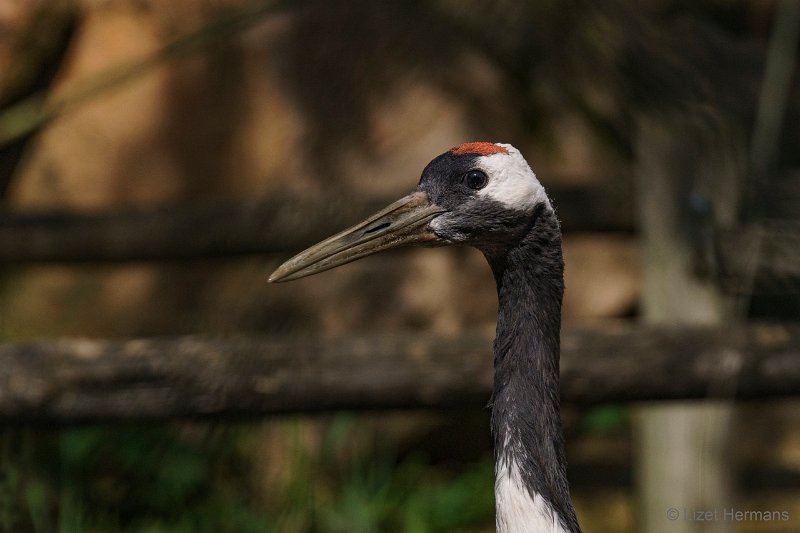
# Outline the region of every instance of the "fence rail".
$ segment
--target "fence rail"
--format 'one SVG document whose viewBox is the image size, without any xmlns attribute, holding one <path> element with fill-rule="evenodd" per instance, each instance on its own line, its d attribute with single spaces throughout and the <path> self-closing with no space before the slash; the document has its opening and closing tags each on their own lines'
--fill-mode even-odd
<svg viewBox="0 0 800 533">
<path fill-rule="evenodd" d="M 298 250 L 336 231 L 385 206 L 391 200 L 365 201 L 339 197 L 324 201 L 314 201 L 287 194 L 273 194 L 268 198 L 252 201 L 233 200 L 227 201 L 184 203 L 168 206 L 83 214 L 64 212 L 0 212 L 0 262 L 59 261 L 63 262 L 186 259 L 229 256 Z M 556 187 L 560 215 L 566 230 L 633 231 L 632 199 L 627 191 L 608 186 L 584 187 Z"/>
<path fill-rule="evenodd" d="M 99 262 L 180 260 L 230 257 L 251 254 L 285 253 L 302 249 L 384 206 L 384 201 L 349 201 L 339 198 L 321 202 L 286 194 L 278 194 L 256 201 L 226 201 L 187 203 L 169 206 L 83 214 L 64 212 L 0 212 L 0 263 L 49 262 Z M 729 292 L 746 292 L 750 290 L 796 292 L 800 271 L 800 223 L 793 221 L 772 221 L 747 230 L 717 232 L 713 268 L 722 287 Z M 631 194 L 612 186 L 551 187 L 553 196 L 558 199 L 558 213 L 565 231 L 634 231 Z"/>
<path fill-rule="evenodd" d="M 408 333 L 403 335 L 336 338 L 248 338 L 212 339 L 192 337 L 113 341 L 73 340 L 0 345 L 0 419 L 9 422 L 63 423 L 163 419 L 179 417 L 221 417 L 357 409 L 482 407 L 488 403 L 492 380 L 491 338 L 479 336 L 446 338 Z M 586 404 L 696 398 L 757 398 L 800 394 L 800 325 L 753 324 L 736 328 L 653 328 L 624 323 L 613 323 L 564 331 L 562 339 L 562 395 L 565 401 Z"/>
</svg>

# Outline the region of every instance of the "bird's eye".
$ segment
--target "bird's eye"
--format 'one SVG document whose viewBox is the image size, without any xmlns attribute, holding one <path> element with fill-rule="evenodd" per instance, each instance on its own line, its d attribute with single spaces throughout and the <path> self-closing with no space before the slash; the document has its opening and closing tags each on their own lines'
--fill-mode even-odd
<svg viewBox="0 0 800 533">
<path fill-rule="evenodd" d="M 463 181 L 464 184 L 471 189 L 476 190 L 481 189 L 487 185 L 488 179 L 487 175 L 483 171 L 479 170 L 471 170 L 465 174 Z"/>
</svg>

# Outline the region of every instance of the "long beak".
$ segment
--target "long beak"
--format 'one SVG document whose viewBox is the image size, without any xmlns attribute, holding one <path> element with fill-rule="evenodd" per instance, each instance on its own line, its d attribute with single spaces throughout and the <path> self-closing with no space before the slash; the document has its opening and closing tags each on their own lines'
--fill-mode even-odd
<svg viewBox="0 0 800 533">
<path fill-rule="evenodd" d="M 329 269 L 381 251 L 405 245 L 414 244 L 436 245 L 444 242 L 429 227 L 429 221 L 447 210 L 431 203 L 424 192 L 416 192 L 404 197 L 355 225 L 313 246 L 291 258 L 278 268 L 269 278 L 269 282 L 287 281 L 296 279 Z"/>
</svg>

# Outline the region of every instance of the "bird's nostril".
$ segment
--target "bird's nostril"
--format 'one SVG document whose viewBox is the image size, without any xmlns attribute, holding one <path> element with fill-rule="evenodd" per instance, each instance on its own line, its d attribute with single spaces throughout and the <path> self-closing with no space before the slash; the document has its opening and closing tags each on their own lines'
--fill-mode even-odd
<svg viewBox="0 0 800 533">
<path fill-rule="evenodd" d="M 371 228 L 364 231 L 364 234 L 374 233 L 375 232 L 386 228 L 390 226 L 390 222 L 383 222 L 383 223 L 376 225 Z"/>
</svg>

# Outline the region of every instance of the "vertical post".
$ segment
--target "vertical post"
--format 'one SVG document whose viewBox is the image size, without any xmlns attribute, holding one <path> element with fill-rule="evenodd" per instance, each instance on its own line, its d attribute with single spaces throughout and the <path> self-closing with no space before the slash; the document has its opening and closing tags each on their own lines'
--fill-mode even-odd
<svg viewBox="0 0 800 533">
<path fill-rule="evenodd" d="M 736 159 L 731 157 L 730 147 L 720 142 L 722 125 L 718 118 L 700 113 L 681 112 L 641 118 L 638 125 L 636 144 L 639 215 L 643 255 L 643 320 L 650 323 L 677 325 L 718 324 L 726 314 L 726 303 L 717 290 L 702 259 L 713 236 L 714 218 L 729 217 L 733 211 L 731 190 L 736 190 Z M 693 511 L 712 511 L 730 506 L 731 494 L 727 460 L 727 445 L 732 408 L 724 402 L 705 401 L 651 405 L 640 408 L 634 418 L 638 454 L 636 458 L 639 504 L 639 531 L 646 533 L 672 533 L 727 532 L 730 526 L 722 520 L 694 521 Z M 719 187 L 727 181 L 727 188 Z"/>
</svg>

